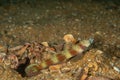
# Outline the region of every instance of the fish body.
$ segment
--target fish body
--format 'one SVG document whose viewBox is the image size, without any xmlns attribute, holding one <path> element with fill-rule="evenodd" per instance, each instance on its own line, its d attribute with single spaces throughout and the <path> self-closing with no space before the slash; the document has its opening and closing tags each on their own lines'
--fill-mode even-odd
<svg viewBox="0 0 120 80">
<path fill-rule="evenodd" d="M 70 59 L 70 58 L 75 56 L 79 54 L 81 54 L 88 49 L 89 46 L 93 43 L 93 39 L 91 38 L 88 40 L 83 40 L 76 44 L 72 44 L 71 48 L 70 49 L 66 48 L 62 51 L 60 52 L 62 53 L 54 54 L 50 59 L 42 61 L 40 64 L 30 64 L 30 65 L 26 67 L 25 71 L 27 76 L 31 76 L 39 74 L 40 70 L 47 68 L 51 65 L 63 62 L 66 60 Z"/>
</svg>

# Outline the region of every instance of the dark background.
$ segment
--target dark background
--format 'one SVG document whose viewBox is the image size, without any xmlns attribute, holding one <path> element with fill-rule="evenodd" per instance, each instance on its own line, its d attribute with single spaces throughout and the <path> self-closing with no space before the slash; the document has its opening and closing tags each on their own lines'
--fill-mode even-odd
<svg viewBox="0 0 120 80">
<path fill-rule="evenodd" d="M 107 2 L 105 3 L 110 2 L 112 2 L 118 5 L 120 5 L 120 0 L 0 0 L 0 6 L 2 6 L 14 4 L 24 3 L 31 4 L 38 3 L 40 1 L 44 1 L 48 2 L 51 1 L 49 2 L 56 1 L 77 1 L 80 2 L 78 1 L 84 2 L 88 2 L 86 1 L 93 2 Z"/>
</svg>

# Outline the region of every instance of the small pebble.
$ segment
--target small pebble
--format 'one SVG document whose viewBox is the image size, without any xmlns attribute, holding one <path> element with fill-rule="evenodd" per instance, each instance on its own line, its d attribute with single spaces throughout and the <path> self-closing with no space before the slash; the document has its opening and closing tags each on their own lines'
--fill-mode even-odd
<svg viewBox="0 0 120 80">
<path fill-rule="evenodd" d="M 103 52 L 104 51 L 98 50 L 97 49 L 96 53 L 102 54 Z"/>
<path fill-rule="evenodd" d="M 118 72 L 120 73 L 120 69 L 118 67 L 114 66 L 113 69 Z"/>
<path fill-rule="evenodd" d="M 72 70 L 68 67 L 63 67 L 62 69 L 61 67 L 61 72 L 64 73 L 70 72 Z"/>
</svg>

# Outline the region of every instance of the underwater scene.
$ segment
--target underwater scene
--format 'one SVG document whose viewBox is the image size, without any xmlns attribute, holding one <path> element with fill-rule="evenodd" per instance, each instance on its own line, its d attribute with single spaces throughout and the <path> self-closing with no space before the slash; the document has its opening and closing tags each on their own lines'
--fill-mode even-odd
<svg viewBox="0 0 120 80">
<path fill-rule="evenodd" d="M 120 80 L 120 0 L 0 0 L 0 80 Z"/>
</svg>

